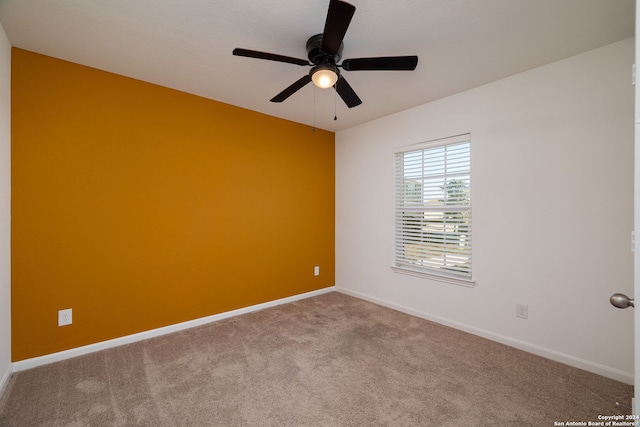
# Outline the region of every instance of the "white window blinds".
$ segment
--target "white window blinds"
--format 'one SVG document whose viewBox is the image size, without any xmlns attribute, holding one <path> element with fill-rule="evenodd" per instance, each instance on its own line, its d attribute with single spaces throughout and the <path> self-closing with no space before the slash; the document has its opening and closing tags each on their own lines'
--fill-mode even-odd
<svg viewBox="0 0 640 427">
<path fill-rule="evenodd" d="M 395 154 L 395 218 L 396 222 L 395 243 L 395 266 L 450 277 L 470 280 L 472 271 L 471 194 L 470 135 L 467 134 L 402 148 Z"/>
</svg>

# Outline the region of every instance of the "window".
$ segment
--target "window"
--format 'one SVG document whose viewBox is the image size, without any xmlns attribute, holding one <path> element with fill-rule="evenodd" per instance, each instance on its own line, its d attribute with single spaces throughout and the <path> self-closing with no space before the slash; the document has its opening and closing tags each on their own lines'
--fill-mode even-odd
<svg viewBox="0 0 640 427">
<path fill-rule="evenodd" d="M 472 223 L 470 157 L 470 134 L 404 147 L 395 153 L 395 260 L 394 271 L 432 278 L 463 285 L 472 286 L 472 259 L 471 255 L 472 239 L 471 227 Z"/>
</svg>

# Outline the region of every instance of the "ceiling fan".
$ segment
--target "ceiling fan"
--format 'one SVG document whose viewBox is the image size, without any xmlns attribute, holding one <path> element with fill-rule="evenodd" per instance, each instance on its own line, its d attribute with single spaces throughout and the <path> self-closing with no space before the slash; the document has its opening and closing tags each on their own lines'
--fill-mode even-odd
<svg viewBox="0 0 640 427">
<path fill-rule="evenodd" d="M 233 50 L 233 55 L 289 63 L 301 66 L 312 66 L 310 72 L 285 89 L 270 100 L 272 102 L 282 102 L 307 84 L 312 81 L 317 87 L 324 88 L 334 87 L 347 106 L 351 108 L 361 104 L 361 100 L 340 72 L 339 68 L 348 71 L 366 71 L 379 70 L 412 71 L 417 67 L 418 56 L 401 56 L 346 59 L 339 64 L 344 46 L 343 39 L 353 16 L 355 12 L 355 6 L 340 0 L 330 0 L 330 2 L 323 33 L 312 36 L 306 41 L 306 48 L 308 55 L 308 60 L 247 49 L 237 48 Z"/>
</svg>

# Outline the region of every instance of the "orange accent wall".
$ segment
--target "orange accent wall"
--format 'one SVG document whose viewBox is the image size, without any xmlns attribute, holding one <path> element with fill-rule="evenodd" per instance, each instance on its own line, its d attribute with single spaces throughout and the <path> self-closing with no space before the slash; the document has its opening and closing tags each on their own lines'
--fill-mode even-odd
<svg viewBox="0 0 640 427">
<path fill-rule="evenodd" d="M 14 48 L 12 54 L 12 348 L 14 362 L 327 287 L 334 285 L 334 134 L 159 86 Z M 57 327 L 57 311 L 73 308 L 73 325 Z M 320 265 L 320 276 L 313 276 L 314 265 Z"/>
</svg>

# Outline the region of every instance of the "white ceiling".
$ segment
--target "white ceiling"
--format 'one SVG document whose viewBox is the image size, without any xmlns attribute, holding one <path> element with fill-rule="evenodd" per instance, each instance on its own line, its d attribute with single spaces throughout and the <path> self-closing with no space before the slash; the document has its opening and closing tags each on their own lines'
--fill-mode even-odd
<svg viewBox="0 0 640 427">
<path fill-rule="evenodd" d="M 362 105 L 348 109 L 332 89 L 322 90 L 309 84 L 282 103 L 268 102 L 272 97 L 308 72 L 309 68 L 290 64 L 233 56 L 232 49 L 239 47 L 306 59 L 305 43 L 310 36 L 322 32 L 329 0 L 238 0 L 226 1 L 200 0 L 0 0 L 0 22 L 13 46 L 146 81 L 278 117 L 332 131 L 341 130 L 601 46 L 634 36 L 635 0 L 352 0 L 356 11 L 344 40 L 343 59 L 376 56 L 419 55 L 416 71 L 343 71 L 344 76 L 363 101 Z M 334 108 L 338 119 L 334 121 Z"/>
</svg>

